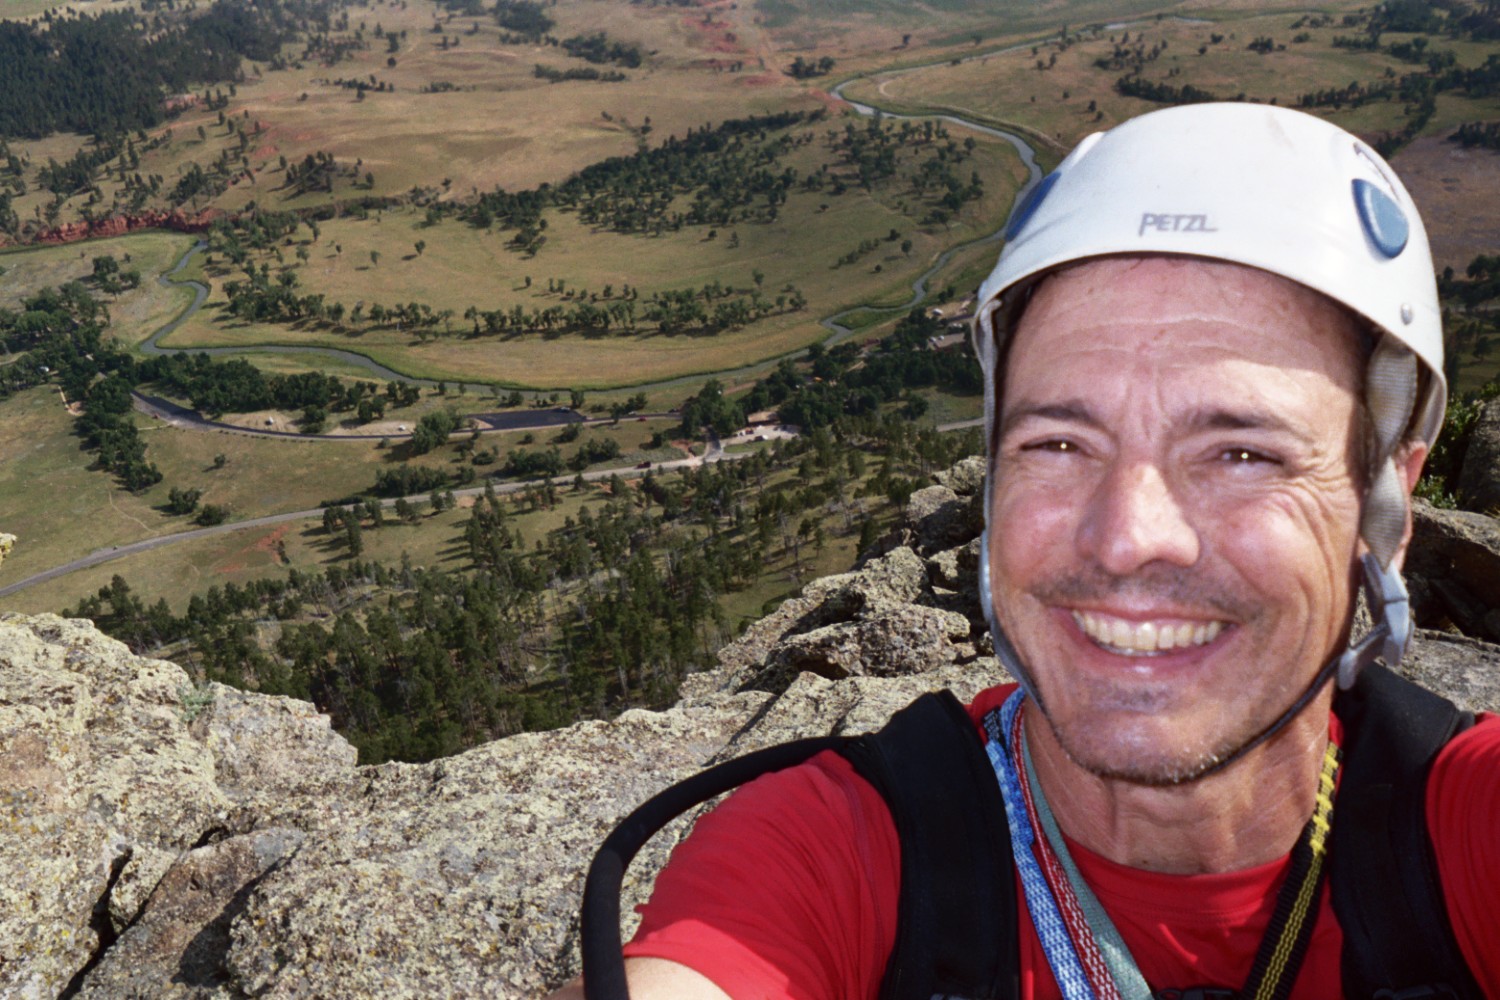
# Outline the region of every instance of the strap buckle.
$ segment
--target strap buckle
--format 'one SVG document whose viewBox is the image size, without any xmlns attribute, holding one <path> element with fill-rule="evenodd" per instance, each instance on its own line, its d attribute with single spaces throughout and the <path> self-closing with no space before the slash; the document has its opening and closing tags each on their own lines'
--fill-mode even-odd
<svg viewBox="0 0 1500 1000">
<path fill-rule="evenodd" d="M 1383 567 L 1372 554 L 1366 553 L 1361 557 L 1364 579 L 1363 588 L 1374 624 L 1368 633 L 1341 655 L 1337 667 L 1338 687 L 1346 690 L 1352 687 L 1360 672 L 1377 658 L 1383 659 L 1388 667 L 1396 669 L 1409 645 L 1413 630 L 1407 590 L 1401 575 L 1394 565 Z"/>
</svg>

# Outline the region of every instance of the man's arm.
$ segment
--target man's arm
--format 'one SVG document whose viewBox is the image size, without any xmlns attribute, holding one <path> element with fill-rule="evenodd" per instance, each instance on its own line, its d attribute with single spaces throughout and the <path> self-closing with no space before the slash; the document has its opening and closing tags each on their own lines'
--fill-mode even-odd
<svg viewBox="0 0 1500 1000">
<path fill-rule="evenodd" d="M 625 965 L 628 985 L 632 1000 L 732 1000 L 729 996 L 711 981 L 695 971 L 678 963 L 656 958 L 627 958 Z M 546 1000 L 584 1000 L 585 996 L 582 979 L 578 978 L 549 996 Z"/>
</svg>

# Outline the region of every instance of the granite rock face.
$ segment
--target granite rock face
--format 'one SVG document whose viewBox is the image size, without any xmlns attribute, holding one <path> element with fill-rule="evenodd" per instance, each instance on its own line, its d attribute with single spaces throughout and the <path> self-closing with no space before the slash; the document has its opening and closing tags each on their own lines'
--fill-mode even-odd
<svg viewBox="0 0 1500 1000">
<path fill-rule="evenodd" d="M 870 731 L 921 692 L 948 686 L 965 699 L 1006 676 L 991 654 L 976 596 L 979 463 L 965 463 L 914 496 L 907 520 L 858 571 L 815 581 L 720 652 L 719 668 L 688 678 L 677 707 L 501 740 L 432 764 L 356 767 L 354 752 L 309 704 L 216 687 L 199 688 L 174 664 L 136 656 L 86 623 L 47 617 L 0 616 L 0 998 L 278 998 L 537 997 L 578 973 L 578 909 L 586 861 L 615 822 L 658 790 L 713 763 L 793 738 Z M 1462 636 L 1422 632 L 1409 662 L 1412 674 L 1471 707 L 1500 707 L 1500 647 Z M 1465 539 L 1495 528 L 1433 520 L 1418 536 L 1432 550 L 1425 580 L 1458 579 L 1483 603 L 1489 593 L 1466 575 Z M 647 846 L 628 872 L 623 903 L 627 935 L 653 875 L 692 820 L 679 819 Z"/>
</svg>

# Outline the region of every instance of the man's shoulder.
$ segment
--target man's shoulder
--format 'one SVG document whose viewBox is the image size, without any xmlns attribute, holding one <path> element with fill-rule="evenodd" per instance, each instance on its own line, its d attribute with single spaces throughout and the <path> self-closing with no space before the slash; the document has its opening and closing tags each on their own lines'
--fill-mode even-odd
<svg viewBox="0 0 1500 1000">
<path fill-rule="evenodd" d="M 982 727 L 982 720 L 990 711 L 1000 708 L 1008 697 L 1018 689 L 1019 685 L 1013 681 L 1005 684 L 996 685 L 981 691 L 966 707 L 970 716 L 977 725 Z"/>
<path fill-rule="evenodd" d="M 1500 742 L 1500 715 L 1488 712 L 1477 713 L 1474 725 L 1459 733 L 1443 747 L 1435 760 L 1432 781 L 1440 781 L 1477 771 L 1475 776 L 1500 784 Z"/>
</svg>

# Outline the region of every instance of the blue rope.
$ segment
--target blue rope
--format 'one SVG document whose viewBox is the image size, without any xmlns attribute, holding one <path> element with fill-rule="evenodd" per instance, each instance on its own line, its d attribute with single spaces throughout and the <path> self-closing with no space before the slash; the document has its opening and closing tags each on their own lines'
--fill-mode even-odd
<svg viewBox="0 0 1500 1000">
<path fill-rule="evenodd" d="M 1021 879 L 1025 899 L 1032 921 L 1064 1000 L 1097 1000 L 1057 904 L 1033 851 L 1033 833 L 1015 762 L 1011 760 L 1007 749 L 1025 693 L 1018 690 L 1005 701 L 996 726 L 993 711 L 984 721 L 990 738 L 985 747 L 999 783 L 1006 810 L 1014 859 Z"/>
<path fill-rule="evenodd" d="M 1038 781 L 1029 746 L 1023 743 L 1024 762 L 1039 822 L 1054 854 L 1065 871 L 1074 894 L 1090 928 L 1122 1000 L 1152 1000 L 1152 993 L 1117 928 L 1077 868 Z"/>
</svg>

